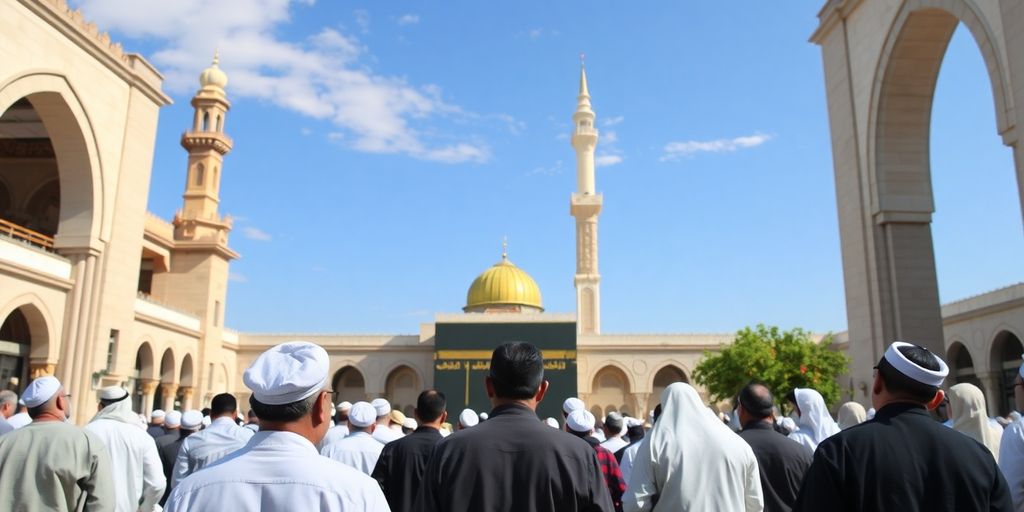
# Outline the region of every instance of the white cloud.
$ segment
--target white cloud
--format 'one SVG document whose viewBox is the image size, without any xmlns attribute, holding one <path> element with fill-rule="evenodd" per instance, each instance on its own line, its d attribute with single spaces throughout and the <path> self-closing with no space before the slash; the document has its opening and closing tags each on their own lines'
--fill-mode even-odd
<svg viewBox="0 0 1024 512">
<path fill-rule="evenodd" d="M 608 144 L 615 144 L 618 140 L 617 132 L 612 130 L 607 130 L 600 135 L 601 142 Z"/>
<path fill-rule="evenodd" d="M 397 19 L 397 23 L 401 26 L 417 24 L 419 23 L 420 19 L 418 15 L 409 13 L 411 14 L 406 14 Z"/>
<path fill-rule="evenodd" d="M 157 43 L 159 49 L 148 56 L 166 77 L 166 88 L 175 93 L 190 94 L 196 89 L 196 76 L 208 63 L 215 48 L 220 48 L 221 65 L 229 76 L 228 94 L 237 98 L 251 98 L 271 103 L 315 119 L 331 121 L 346 138 L 345 146 L 358 151 L 408 155 L 415 158 L 453 163 L 486 161 L 490 154 L 489 146 L 479 141 L 469 142 L 451 134 L 439 133 L 430 123 L 440 118 L 468 115 L 458 107 L 445 101 L 439 87 L 429 85 L 415 86 L 404 78 L 376 74 L 370 66 L 374 59 L 355 36 L 328 27 L 302 40 L 285 40 L 281 28 L 291 20 L 293 7 L 311 4 L 311 0 L 240 0 L 209 2 L 204 0 L 77 0 L 87 17 L 102 27 L 130 37 Z M 354 22 L 364 34 L 369 31 L 370 13 L 362 9 L 353 13 Z"/>
<path fill-rule="evenodd" d="M 706 152 L 714 153 L 733 152 L 759 146 L 772 139 L 772 135 L 762 134 L 755 134 L 728 139 L 720 139 L 704 141 L 691 140 L 687 141 L 671 142 L 665 145 L 661 161 L 673 161 L 699 153 Z"/>
<path fill-rule="evenodd" d="M 624 121 L 624 116 L 615 116 L 607 118 L 602 120 L 601 124 L 606 127 L 614 126 Z"/>
<path fill-rule="evenodd" d="M 553 176 L 561 174 L 563 171 L 563 160 L 557 160 L 554 165 L 546 167 L 544 166 L 537 167 L 526 173 L 527 176 L 541 175 L 544 176 Z"/>
<path fill-rule="evenodd" d="M 536 29 L 531 29 L 528 33 L 529 38 L 533 40 L 536 40 L 540 38 L 543 34 L 543 29 L 539 28 L 534 28 Z"/>
<path fill-rule="evenodd" d="M 273 237 L 269 234 L 257 228 L 253 227 L 244 227 L 242 231 L 243 236 L 251 240 L 262 241 L 270 241 Z"/>
<path fill-rule="evenodd" d="M 240 273 L 233 272 L 229 272 L 229 276 L 228 277 L 229 281 L 237 282 L 240 283 L 244 283 L 248 282 L 248 277 Z"/>
<path fill-rule="evenodd" d="M 621 156 L 616 154 L 602 154 L 595 157 L 595 165 L 598 167 L 606 167 L 616 165 L 622 162 L 625 159 Z"/>
</svg>

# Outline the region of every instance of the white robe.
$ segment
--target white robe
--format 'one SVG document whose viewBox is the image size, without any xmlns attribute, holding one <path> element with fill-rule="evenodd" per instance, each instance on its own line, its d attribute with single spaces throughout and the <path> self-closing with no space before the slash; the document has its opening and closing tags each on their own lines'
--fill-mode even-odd
<svg viewBox="0 0 1024 512">
<path fill-rule="evenodd" d="M 983 392 L 975 385 L 968 383 L 961 383 L 950 387 L 947 395 L 950 401 L 949 408 L 952 413 L 952 428 L 968 436 L 986 446 L 998 464 L 1000 452 L 1000 440 L 1005 430 L 997 423 L 994 427 L 987 415 L 987 409 Z"/>
<path fill-rule="evenodd" d="M 616 452 L 629 444 L 629 443 L 622 438 L 622 434 L 609 438 L 600 444 L 601 446 L 614 454 Z"/>
<path fill-rule="evenodd" d="M 389 512 L 388 504 L 377 482 L 371 478 L 349 467 L 317 454 L 315 447 L 309 440 L 295 433 L 263 430 L 257 433 L 245 447 L 215 464 L 184 479 L 172 492 L 165 506 L 167 512 L 230 510 L 234 512 L 278 511 L 367 512 Z"/>
<path fill-rule="evenodd" d="M 97 418 L 84 427 L 99 438 L 107 448 L 110 456 L 112 472 L 116 496 L 116 512 L 152 511 L 163 494 L 166 487 L 166 479 L 154 439 L 138 426 L 113 419 Z"/>
<path fill-rule="evenodd" d="M 358 431 L 350 434 L 344 438 L 327 444 L 321 451 L 322 455 L 358 470 L 367 475 L 372 474 L 383 449 L 384 445 L 367 433 Z"/>
<path fill-rule="evenodd" d="M 838 424 L 834 421 L 829 413 L 823 398 L 817 391 L 809 388 L 795 388 L 795 395 L 800 414 L 799 420 L 797 420 L 797 430 L 787 436 L 805 447 L 812 456 L 820 442 L 840 431 Z"/>
<path fill-rule="evenodd" d="M 377 440 L 382 444 L 386 444 L 390 442 L 404 437 L 404 435 L 401 431 L 397 431 L 383 425 L 378 424 L 375 428 L 372 437 Z"/>
<path fill-rule="evenodd" d="M 343 423 L 331 427 L 320 444 L 319 447 L 321 451 L 324 447 L 349 435 L 349 429 L 347 425 Z"/>
<path fill-rule="evenodd" d="M 22 412 L 14 415 L 7 419 L 8 424 L 17 429 L 27 425 L 33 421 L 27 412 Z"/>
<path fill-rule="evenodd" d="M 203 468 L 241 448 L 255 435 L 251 430 L 240 427 L 229 417 L 221 417 L 212 421 L 210 426 L 185 438 L 181 443 L 174 466 L 172 478 L 172 488 L 187 476 Z"/>
<path fill-rule="evenodd" d="M 1018 512 L 1024 512 L 1024 419 L 1018 419 L 1005 429 L 1002 435 L 999 450 L 999 467 L 1008 485 L 1014 505 L 1014 509 Z"/>
<path fill-rule="evenodd" d="M 623 502 L 625 512 L 642 512 L 654 510 L 653 498 L 657 496 L 657 510 L 689 512 L 709 511 L 754 512 L 763 510 L 763 498 L 757 461 L 750 446 L 721 422 L 715 414 L 703 404 L 697 392 L 687 383 L 673 383 L 663 393 L 661 399 L 663 411 L 658 421 L 640 444 Z"/>
<path fill-rule="evenodd" d="M 634 462 L 642 442 L 642 439 L 641 442 L 636 442 L 628 446 L 624 452 L 620 464 L 620 470 L 622 474 L 623 480 L 627 485 L 627 490 L 630 479 Z"/>
</svg>

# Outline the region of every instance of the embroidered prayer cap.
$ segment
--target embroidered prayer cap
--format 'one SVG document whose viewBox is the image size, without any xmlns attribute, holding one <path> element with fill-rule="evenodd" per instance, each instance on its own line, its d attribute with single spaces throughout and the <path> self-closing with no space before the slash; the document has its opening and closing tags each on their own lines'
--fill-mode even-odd
<svg viewBox="0 0 1024 512">
<path fill-rule="evenodd" d="M 922 367 L 911 361 L 898 349 L 902 347 L 914 347 L 914 344 L 899 341 L 891 343 L 883 358 L 895 369 L 907 377 L 928 386 L 940 387 L 948 373 L 948 367 L 944 361 L 936 355 L 935 358 L 938 362 L 939 366 L 939 370 L 932 370 Z"/>
<path fill-rule="evenodd" d="M 596 422 L 596 419 L 592 413 L 584 409 L 578 409 L 571 412 L 566 419 L 566 423 L 569 429 L 579 433 L 587 433 L 592 431 Z"/>
<path fill-rule="evenodd" d="M 253 393 L 253 397 L 261 403 L 269 405 L 285 405 L 306 399 L 322 390 L 327 383 L 329 364 L 328 353 L 321 347 L 313 343 L 301 341 L 292 341 L 277 345 L 262 353 L 243 374 L 243 382 Z"/>
<path fill-rule="evenodd" d="M 565 414 L 568 414 L 578 409 L 585 409 L 586 406 L 582 400 L 576 397 L 570 397 L 563 402 L 562 409 Z"/>
<path fill-rule="evenodd" d="M 468 408 L 463 410 L 460 414 L 459 419 L 459 423 L 465 428 L 476 426 L 479 422 L 479 417 L 476 412 Z"/>
<path fill-rule="evenodd" d="M 376 422 L 377 412 L 374 406 L 367 402 L 363 401 L 359 401 L 353 404 L 349 412 L 348 420 L 353 426 L 363 428 L 370 426 Z"/>
<path fill-rule="evenodd" d="M 386 399 L 382 398 L 378 398 L 369 403 L 375 408 L 377 417 L 381 417 L 389 415 L 391 410 L 391 406 L 390 402 Z"/>
<path fill-rule="evenodd" d="M 23 394 L 22 399 L 26 407 L 32 408 L 40 406 L 50 400 L 61 389 L 61 384 L 58 379 L 52 376 L 43 376 L 32 381 L 26 388 Z"/>
</svg>

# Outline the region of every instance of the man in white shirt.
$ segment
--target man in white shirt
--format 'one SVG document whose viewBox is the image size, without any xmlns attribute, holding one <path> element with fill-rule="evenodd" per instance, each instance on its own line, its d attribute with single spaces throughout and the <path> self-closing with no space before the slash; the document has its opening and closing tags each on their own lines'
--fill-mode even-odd
<svg viewBox="0 0 1024 512">
<path fill-rule="evenodd" d="M 383 444 L 387 444 L 389 442 L 403 437 L 402 433 L 389 428 L 391 421 L 391 405 L 389 401 L 383 398 L 376 398 L 370 404 L 375 408 L 376 414 L 376 426 L 373 432 L 373 437 Z"/>
<path fill-rule="evenodd" d="M 375 424 L 376 416 L 376 409 L 370 404 L 362 401 L 353 404 L 349 412 L 348 419 L 350 434 L 344 438 L 325 445 L 321 451 L 322 455 L 352 467 L 367 475 L 371 475 L 385 445 L 373 438 L 372 433 L 381 427 Z"/>
<path fill-rule="evenodd" d="M 625 419 L 619 412 L 611 411 L 605 418 L 604 424 L 603 428 L 607 439 L 601 443 L 601 446 L 614 454 L 614 453 L 630 444 L 622 438 L 625 431 Z"/>
<path fill-rule="evenodd" d="M 999 467 L 1009 487 L 1014 507 L 1017 512 L 1024 512 L 1024 419 L 1018 419 L 1006 428 L 1002 434 L 999 450 Z M 1016 407 L 1024 409 L 1024 365 L 1022 365 L 1014 379 L 1013 386 Z"/>
<path fill-rule="evenodd" d="M 24 401 L 19 399 L 17 413 L 7 419 L 9 425 L 16 429 L 20 428 L 32 422 L 32 419 L 28 413 L 28 409 L 25 404 Z"/>
<path fill-rule="evenodd" d="M 211 403 L 211 422 L 210 426 L 185 438 L 182 442 L 177 455 L 172 480 L 172 488 L 187 476 L 217 461 L 244 446 L 254 434 L 252 431 L 238 426 L 234 419 L 237 413 L 237 401 L 233 395 L 226 393 L 215 395 Z"/>
<path fill-rule="evenodd" d="M 318 455 L 316 448 L 330 426 L 330 392 L 326 389 L 330 364 L 327 352 L 320 346 L 306 342 L 295 341 L 280 344 L 262 353 L 243 375 L 243 382 L 253 392 L 249 403 L 260 419 L 260 430 L 245 447 L 205 469 L 187 477 L 175 487 L 165 507 L 167 512 L 175 512 L 230 509 L 234 512 L 254 512 L 264 510 L 299 510 L 388 512 L 389 508 L 379 485 L 371 478 L 345 465 Z"/>
<path fill-rule="evenodd" d="M 344 438 L 349 434 L 348 423 L 349 413 L 352 406 L 352 402 L 344 401 L 337 405 L 333 418 L 334 424 L 328 431 L 320 445 L 321 449 L 331 443 Z"/>
<path fill-rule="evenodd" d="M 100 391 L 99 413 L 84 427 L 101 440 L 107 448 L 110 456 L 112 474 L 108 476 L 113 480 L 116 496 L 116 512 L 154 511 L 166 487 L 165 476 L 154 439 L 146 432 L 144 423 L 131 408 L 130 392 L 116 385 Z"/>
</svg>

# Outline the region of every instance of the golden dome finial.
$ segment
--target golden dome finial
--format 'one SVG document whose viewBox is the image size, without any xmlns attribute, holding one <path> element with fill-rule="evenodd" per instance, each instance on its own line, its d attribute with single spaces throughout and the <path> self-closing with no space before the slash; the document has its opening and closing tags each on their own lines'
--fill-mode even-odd
<svg viewBox="0 0 1024 512">
<path fill-rule="evenodd" d="M 508 248 L 507 235 L 503 237 L 502 248 L 502 259 L 503 261 L 507 261 L 508 257 L 507 248 Z"/>
<path fill-rule="evenodd" d="M 213 87 L 221 89 L 225 88 L 228 82 L 227 76 L 219 67 L 219 47 L 215 52 L 211 65 L 202 71 L 199 78 L 200 84 L 202 88 Z"/>
</svg>

